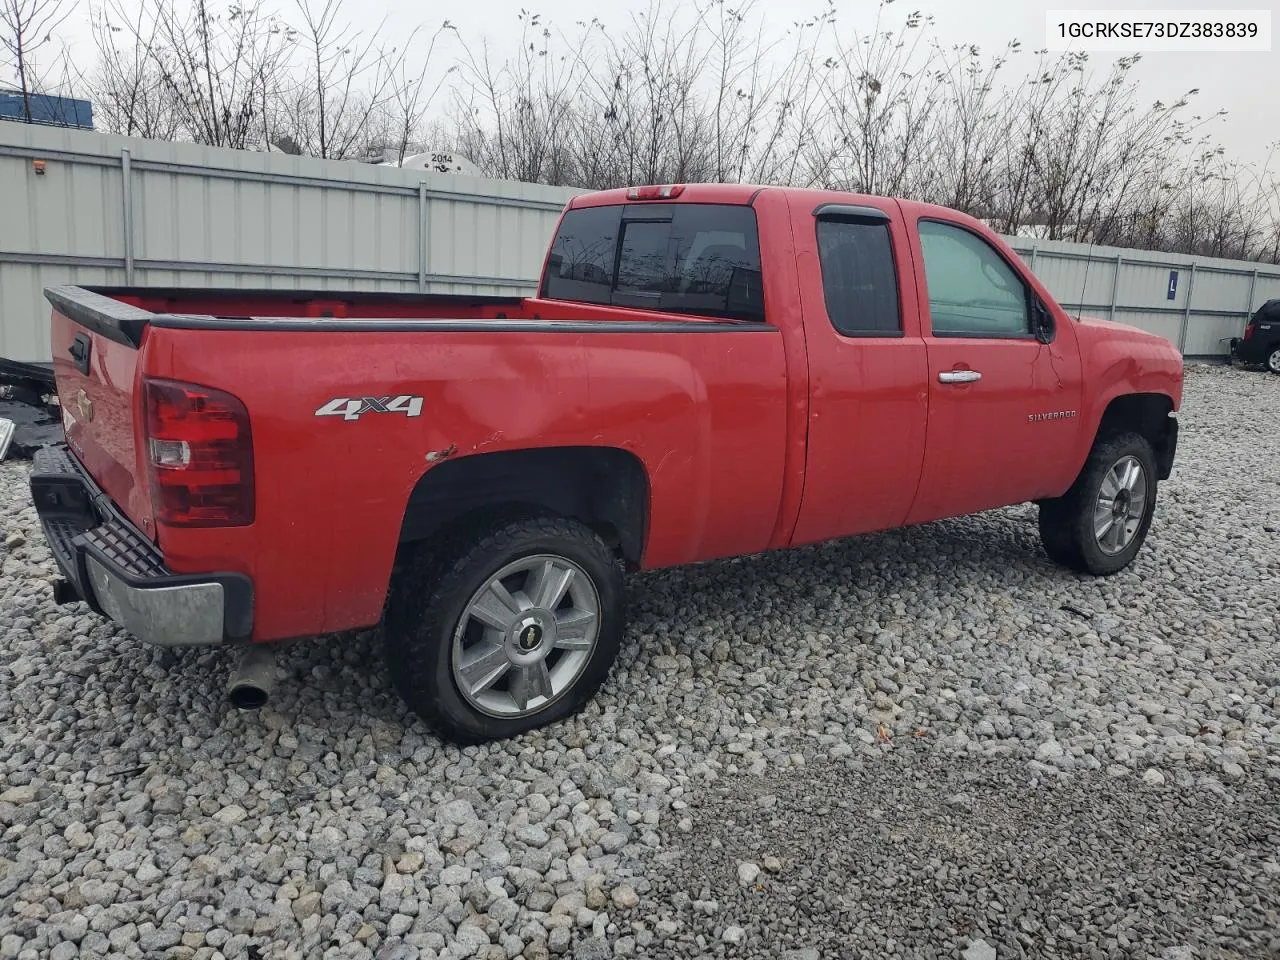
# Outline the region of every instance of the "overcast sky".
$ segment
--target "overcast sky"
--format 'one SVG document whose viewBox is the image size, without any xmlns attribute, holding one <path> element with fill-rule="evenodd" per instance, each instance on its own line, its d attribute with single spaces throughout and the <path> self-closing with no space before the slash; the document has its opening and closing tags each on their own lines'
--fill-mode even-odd
<svg viewBox="0 0 1280 960">
<path fill-rule="evenodd" d="M 1145 99 L 1169 102 L 1193 86 L 1201 90 L 1194 102 L 1198 112 L 1209 113 L 1224 107 L 1229 115 L 1213 122 L 1209 132 L 1236 158 L 1260 165 L 1267 158 L 1267 145 L 1280 139 L 1280 45 L 1273 40 L 1272 53 L 1146 53 L 1136 69 Z M 538 12 L 570 34 L 576 21 L 599 17 L 608 26 L 625 24 L 633 12 L 648 7 L 648 0 L 484 0 L 470 3 L 435 4 L 421 0 L 345 0 L 346 15 L 373 26 L 385 16 L 396 34 L 418 25 L 433 29 L 445 18 L 452 21 L 469 44 L 476 46 L 486 37 L 496 53 L 513 50 L 521 29 L 516 15 L 523 8 Z M 896 23 L 915 8 L 934 17 L 937 38 L 944 44 L 971 43 L 993 52 L 1015 38 L 1023 42 L 1022 65 L 1032 63 L 1032 51 L 1045 45 L 1045 12 L 1053 8 L 1108 9 L 1122 4 L 1083 0 L 897 0 L 890 9 Z M 781 31 L 793 20 L 821 10 L 823 0 L 760 0 L 752 9 L 768 24 Z M 874 21 L 876 5 L 872 0 L 837 0 L 839 23 L 866 31 Z M 1221 0 L 1161 0 L 1157 3 L 1128 0 L 1122 6 L 1138 9 L 1194 9 L 1227 5 Z M 77 54 L 89 47 L 85 15 L 78 15 L 64 26 Z M 1280 0 L 1241 0 L 1229 6 L 1272 10 L 1273 20 L 1280 22 Z M 1100 67 L 1117 55 L 1096 53 L 1091 58 Z M 275 0 L 283 10 L 292 7 L 292 0 Z M 1015 59 L 1010 68 L 1023 69 Z M 1272 168 L 1280 167 L 1279 155 Z"/>
</svg>

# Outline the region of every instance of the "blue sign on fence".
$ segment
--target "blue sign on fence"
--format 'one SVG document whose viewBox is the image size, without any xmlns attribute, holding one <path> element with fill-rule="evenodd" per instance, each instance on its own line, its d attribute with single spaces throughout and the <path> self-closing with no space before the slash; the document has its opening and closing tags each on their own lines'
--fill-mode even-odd
<svg viewBox="0 0 1280 960">
<path fill-rule="evenodd" d="M 1178 270 L 1171 270 L 1169 274 L 1167 293 L 1167 300 L 1174 300 L 1176 296 L 1178 274 Z"/>
</svg>

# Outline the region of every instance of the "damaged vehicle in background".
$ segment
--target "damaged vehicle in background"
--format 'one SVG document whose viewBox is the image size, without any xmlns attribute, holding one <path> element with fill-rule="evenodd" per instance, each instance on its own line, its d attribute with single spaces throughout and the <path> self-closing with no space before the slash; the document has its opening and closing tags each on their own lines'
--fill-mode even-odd
<svg viewBox="0 0 1280 960">
<path fill-rule="evenodd" d="M 38 453 L 30 490 L 64 579 L 58 598 L 83 601 L 143 639 L 164 644 L 240 644 L 250 653 L 231 687 L 242 705 L 267 698 L 271 641 L 382 625 L 390 673 L 409 707 L 445 735 L 462 743 L 515 735 L 577 712 L 605 679 L 624 633 L 624 573 L 743 555 L 1035 501 L 1044 551 L 1069 570 L 1107 576 L 1128 567 L 1142 546 L 1175 455 L 1183 359 L 1166 339 L 1118 324 L 1072 319 L 1001 239 L 978 220 L 938 206 L 844 193 L 733 185 L 666 185 L 590 193 L 570 201 L 555 232 L 537 295 L 523 299 L 279 291 L 50 288 L 53 350 L 66 442 Z"/>
<path fill-rule="evenodd" d="M 1230 339 L 1231 359 L 1247 364 L 1261 365 L 1274 374 L 1280 374 L 1280 299 L 1272 299 L 1264 303 L 1249 319 L 1242 337 Z"/>
<path fill-rule="evenodd" d="M 55 394 L 56 388 L 51 365 L 25 363 L 0 357 L 0 462 L 11 454 L 17 458 L 29 459 L 40 446 L 61 441 L 62 434 Z"/>
</svg>

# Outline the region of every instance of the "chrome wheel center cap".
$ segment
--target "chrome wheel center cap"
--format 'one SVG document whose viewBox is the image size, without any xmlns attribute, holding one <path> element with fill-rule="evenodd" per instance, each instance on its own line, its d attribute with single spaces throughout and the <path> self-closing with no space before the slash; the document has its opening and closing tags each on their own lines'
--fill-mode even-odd
<svg viewBox="0 0 1280 960">
<path fill-rule="evenodd" d="M 554 615 L 540 609 L 528 610 L 516 620 L 507 636 L 508 658 L 515 664 L 530 664 L 544 659 L 554 647 L 557 637 Z"/>
<path fill-rule="evenodd" d="M 518 645 L 524 651 L 528 652 L 537 648 L 542 641 L 543 631 L 541 627 L 536 623 L 529 623 L 522 628 L 518 636 Z"/>
</svg>

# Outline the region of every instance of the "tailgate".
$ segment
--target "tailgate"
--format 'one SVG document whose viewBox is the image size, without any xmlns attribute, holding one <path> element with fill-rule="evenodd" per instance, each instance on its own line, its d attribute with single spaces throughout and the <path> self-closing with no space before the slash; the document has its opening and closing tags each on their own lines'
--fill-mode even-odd
<svg viewBox="0 0 1280 960">
<path fill-rule="evenodd" d="M 44 292 L 53 307 L 51 345 L 57 390 L 68 446 L 102 489 L 138 528 L 154 539 L 154 526 L 148 481 L 138 447 L 142 436 L 138 373 L 140 348 L 150 313 L 79 287 L 52 287 Z"/>
</svg>

